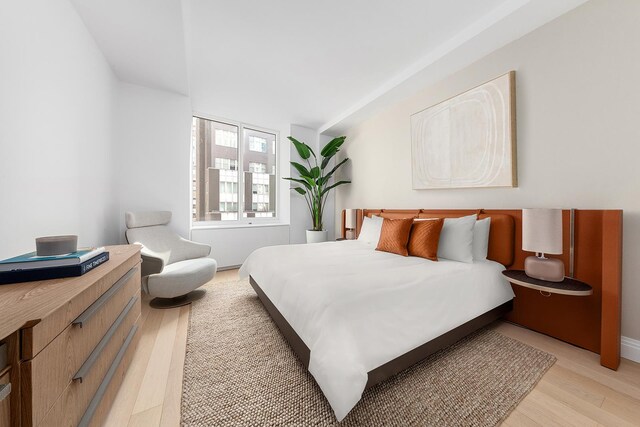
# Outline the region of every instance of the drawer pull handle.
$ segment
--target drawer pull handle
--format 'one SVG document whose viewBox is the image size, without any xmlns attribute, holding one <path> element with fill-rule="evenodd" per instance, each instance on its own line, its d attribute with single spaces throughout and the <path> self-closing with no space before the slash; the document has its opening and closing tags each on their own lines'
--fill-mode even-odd
<svg viewBox="0 0 640 427">
<path fill-rule="evenodd" d="M 82 383 L 83 379 L 88 375 L 92 367 L 98 359 L 100 355 L 111 339 L 122 322 L 135 304 L 138 299 L 138 295 L 134 295 L 130 300 L 123 310 L 111 326 L 80 368 L 74 376 L 73 381 L 78 380 Z"/>
<path fill-rule="evenodd" d="M 88 322 L 103 305 L 121 288 L 125 285 L 128 281 L 137 271 L 139 267 L 135 267 L 131 269 L 123 276 L 91 305 L 73 321 L 73 325 L 79 325 L 82 329 L 84 323 Z"/>
<path fill-rule="evenodd" d="M 138 325 L 134 325 L 131 329 L 121 348 L 117 354 L 114 360 L 88 406 L 77 427 L 85 427 L 90 425 L 91 420 L 105 393 L 107 388 L 122 360 L 138 328 Z"/>
<path fill-rule="evenodd" d="M 11 391 L 11 383 L 7 383 L 9 384 L 4 384 L 0 385 L 0 402 L 7 398 L 10 395 Z"/>
</svg>

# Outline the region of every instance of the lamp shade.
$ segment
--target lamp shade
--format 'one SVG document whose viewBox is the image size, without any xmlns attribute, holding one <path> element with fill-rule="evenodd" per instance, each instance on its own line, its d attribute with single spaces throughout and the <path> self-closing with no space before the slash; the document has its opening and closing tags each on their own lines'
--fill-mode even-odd
<svg viewBox="0 0 640 427">
<path fill-rule="evenodd" d="M 522 250 L 527 251 L 551 254 L 562 254 L 563 250 L 562 245 L 562 209 L 523 209 L 522 214 Z"/>
<path fill-rule="evenodd" d="M 356 228 L 357 216 L 357 210 L 355 209 L 345 209 L 345 228 L 348 229 L 354 229 Z"/>
</svg>

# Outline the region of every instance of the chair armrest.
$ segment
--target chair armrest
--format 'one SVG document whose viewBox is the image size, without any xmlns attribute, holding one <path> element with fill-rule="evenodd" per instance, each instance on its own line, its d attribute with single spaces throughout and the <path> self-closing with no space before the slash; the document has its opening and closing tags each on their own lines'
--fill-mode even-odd
<svg viewBox="0 0 640 427">
<path fill-rule="evenodd" d="M 207 257 L 211 252 L 211 247 L 206 244 L 197 243 L 180 237 L 182 249 L 181 249 L 184 259 L 190 259 Z"/>
<path fill-rule="evenodd" d="M 143 246 L 141 250 L 142 265 L 141 266 L 141 276 L 144 277 L 152 274 L 156 274 L 162 272 L 165 264 L 164 259 L 160 255 L 153 251 Z"/>
</svg>

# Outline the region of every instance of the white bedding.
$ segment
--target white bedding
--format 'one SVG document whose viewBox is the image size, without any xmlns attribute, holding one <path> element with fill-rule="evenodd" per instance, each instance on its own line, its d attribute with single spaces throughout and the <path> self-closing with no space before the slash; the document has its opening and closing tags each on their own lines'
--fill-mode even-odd
<svg viewBox="0 0 640 427">
<path fill-rule="evenodd" d="M 360 399 L 366 384 L 369 371 L 478 316 L 512 299 L 514 295 L 508 283 L 500 273 L 505 267 L 492 261 L 465 263 L 441 259 L 439 263 L 416 257 L 404 257 L 374 250 L 374 245 L 353 240 L 315 244 L 265 247 L 254 251 L 240 268 L 240 276 L 245 278 L 251 275 L 276 307 L 311 350 L 309 368 L 333 409 L 338 420 L 342 420 Z"/>
</svg>

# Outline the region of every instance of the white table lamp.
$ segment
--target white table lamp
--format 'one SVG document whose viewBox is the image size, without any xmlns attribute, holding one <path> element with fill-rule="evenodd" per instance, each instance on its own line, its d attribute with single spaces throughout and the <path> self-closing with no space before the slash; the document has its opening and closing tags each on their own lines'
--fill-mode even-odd
<svg viewBox="0 0 640 427">
<path fill-rule="evenodd" d="M 563 250 L 562 240 L 563 234 L 561 209 L 522 209 L 522 250 L 535 252 L 537 256 L 530 256 L 525 259 L 525 273 L 530 277 L 537 279 L 555 282 L 560 282 L 564 280 L 564 264 L 561 260 L 545 257 L 545 254 L 562 254 Z"/>
<path fill-rule="evenodd" d="M 351 240 L 355 239 L 357 219 L 357 209 L 345 209 L 345 224 L 346 234 L 345 236 L 347 240 Z"/>
</svg>

